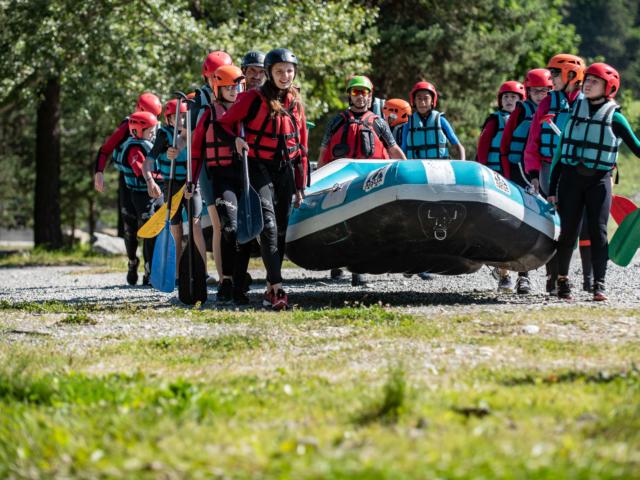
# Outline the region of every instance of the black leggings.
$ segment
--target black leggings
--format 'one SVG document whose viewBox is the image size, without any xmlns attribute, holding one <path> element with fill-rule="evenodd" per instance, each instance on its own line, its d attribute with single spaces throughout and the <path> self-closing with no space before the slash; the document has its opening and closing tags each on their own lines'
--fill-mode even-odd
<svg viewBox="0 0 640 480">
<path fill-rule="evenodd" d="M 238 199 L 242 194 L 242 184 L 241 175 L 235 167 L 214 167 L 208 174 L 215 199 L 215 207 L 220 220 L 222 233 L 221 240 L 222 268 L 223 276 L 232 276 L 234 286 L 242 287 L 244 283 L 251 252 L 251 242 L 241 245 L 237 243 L 237 227 Z"/>
<path fill-rule="evenodd" d="M 260 196 L 264 223 L 264 227 L 260 235 L 261 253 L 267 273 L 267 281 L 271 284 L 282 283 L 281 268 L 285 253 L 286 232 L 292 201 L 292 197 L 295 192 L 294 174 L 291 165 L 287 163 L 272 162 L 276 166 L 254 161 L 250 163 L 250 182 Z"/>
<path fill-rule="evenodd" d="M 163 198 L 154 199 L 149 196 L 146 191 L 134 191 L 129 189 L 125 189 L 126 195 L 123 196 L 122 214 L 124 222 L 124 237 L 127 254 L 129 260 L 135 260 L 136 258 L 138 244 L 137 237 L 137 231 L 153 214 L 158 207 L 162 205 Z M 155 238 L 143 239 L 143 255 L 146 269 L 150 272 Z"/>
<path fill-rule="evenodd" d="M 608 257 L 608 249 L 607 226 L 612 196 L 611 173 L 603 171 L 594 171 L 592 175 L 582 175 L 575 167 L 562 166 L 558 187 L 558 206 L 561 223 L 561 230 L 557 251 L 559 275 L 568 276 L 572 253 L 579 233 L 584 210 L 591 244 L 591 256 L 593 268 L 594 281 L 604 283 L 605 279 Z"/>
</svg>

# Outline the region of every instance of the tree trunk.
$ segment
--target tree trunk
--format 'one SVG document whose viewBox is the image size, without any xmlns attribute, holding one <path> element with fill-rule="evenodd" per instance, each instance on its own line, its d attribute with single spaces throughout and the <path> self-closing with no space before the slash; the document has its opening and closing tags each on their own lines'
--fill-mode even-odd
<svg viewBox="0 0 640 480">
<path fill-rule="evenodd" d="M 61 162 L 59 121 L 60 117 L 60 82 L 58 77 L 49 78 L 41 93 L 41 101 L 37 111 L 36 150 L 36 177 L 34 211 L 34 240 L 35 246 L 41 246 L 48 249 L 61 249 L 63 244 L 60 209 L 60 166 Z"/>
</svg>

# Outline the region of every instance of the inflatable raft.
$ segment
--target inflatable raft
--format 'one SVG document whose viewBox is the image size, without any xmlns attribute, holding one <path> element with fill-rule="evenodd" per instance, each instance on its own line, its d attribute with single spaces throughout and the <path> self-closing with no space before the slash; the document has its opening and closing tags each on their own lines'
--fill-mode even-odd
<svg viewBox="0 0 640 480">
<path fill-rule="evenodd" d="M 559 218 L 551 206 L 541 197 L 530 194 L 492 170 L 474 161 L 416 160 L 403 161 L 342 159 L 331 163 L 313 173 L 303 204 L 292 212 L 286 237 L 288 258 L 303 268 L 317 271 L 347 266 L 353 272 L 378 274 L 387 272 L 406 273 L 429 272 L 443 274 L 473 273 L 484 264 L 520 271 L 532 270 L 544 265 L 555 252 L 554 242 L 559 234 Z"/>
</svg>

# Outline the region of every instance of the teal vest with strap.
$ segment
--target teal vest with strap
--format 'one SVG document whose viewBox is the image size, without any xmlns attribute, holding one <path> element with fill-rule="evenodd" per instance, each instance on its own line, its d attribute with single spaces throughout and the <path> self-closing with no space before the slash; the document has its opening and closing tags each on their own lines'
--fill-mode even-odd
<svg viewBox="0 0 640 480">
<path fill-rule="evenodd" d="M 447 146 L 447 138 L 441 126 L 440 119 L 442 114 L 438 111 L 432 110 L 426 120 L 426 121 L 416 112 L 411 115 L 407 123 L 405 128 L 408 128 L 406 143 L 406 155 L 408 159 L 449 159 L 449 152 Z"/>
<path fill-rule="evenodd" d="M 558 91 L 550 91 L 550 103 L 549 114 L 555 114 L 553 121 L 560 130 L 563 131 L 571 115 L 572 108 L 566 93 Z M 547 121 L 541 125 L 540 144 L 539 152 L 541 156 L 548 158 L 553 158 L 555 150 L 558 146 L 559 138 L 552 129 Z M 584 98 L 581 92 L 576 99 Z"/>
<path fill-rule="evenodd" d="M 153 145 L 150 141 L 129 137 L 123 144 L 119 154 L 119 163 L 121 166 L 127 188 L 136 191 L 147 191 L 146 182 L 142 176 L 137 176 L 130 165 L 127 158 L 129 150 L 134 146 L 139 145 L 142 149 L 146 157 L 149 154 L 153 146 Z"/>
<path fill-rule="evenodd" d="M 487 159 L 487 166 L 493 170 L 498 172 L 502 172 L 500 153 L 500 146 L 505 124 L 509 117 L 509 112 L 508 112 L 502 110 L 492 113 L 487 121 L 493 116 L 497 118 L 498 127 L 497 131 L 491 141 L 491 142 Z"/>
<path fill-rule="evenodd" d="M 524 107 L 524 117 L 521 123 L 513 131 L 511 142 L 509 146 L 508 157 L 509 162 L 513 164 L 518 164 L 522 162 L 524 157 L 524 152 L 532 120 L 537 107 L 535 103 L 530 100 L 526 100 L 523 102 L 518 102 Z"/>
<path fill-rule="evenodd" d="M 614 114 L 619 107 L 617 103 L 611 100 L 604 103 L 591 117 L 588 100 L 583 98 L 577 101 L 571 116 L 564 129 L 561 156 L 561 163 L 574 166 L 581 164 L 586 168 L 607 171 L 612 170 L 616 165 L 618 150 L 622 140 L 614 134 L 612 126 Z"/>
<path fill-rule="evenodd" d="M 170 179 L 171 162 L 167 155 L 167 150 L 159 154 L 156 160 L 158 164 L 159 171 L 164 179 Z M 183 181 L 186 179 L 186 155 L 179 155 L 175 160 L 175 165 L 174 180 Z M 171 146 L 173 142 L 173 137 L 174 127 L 167 125 L 163 125 L 158 132 L 158 136 L 164 136 L 168 146 Z M 184 148 L 181 153 L 184 151 Z"/>
<path fill-rule="evenodd" d="M 191 115 L 191 126 L 192 132 L 196 127 L 198 122 L 201 116 L 205 111 L 205 107 L 211 104 L 213 93 L 209 85 L 205 85 L 200 88 L 196 90 L 196 94 L 194 98 L 195 103 L 190 109 L 189 111 Z"/>
</svg>

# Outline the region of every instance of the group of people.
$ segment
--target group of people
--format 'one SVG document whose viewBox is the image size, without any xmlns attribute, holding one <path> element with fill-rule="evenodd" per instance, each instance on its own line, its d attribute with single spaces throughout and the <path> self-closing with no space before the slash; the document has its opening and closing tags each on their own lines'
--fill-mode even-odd
<svg viewBox="0 0 640 480">
<path fill-rule="evenodd" d="M 164 106 L 164 124 L 157 129 L 162 104 L 151 92 L 140 95 L 135 112 L 128 116 L 100 148 L 96 162 L 95 189 L 103 191 L 103 172 L 110 155 L 121 173 L 119 190 L 129 268 L 127 282 L 138 283 L 137 231 L 167 195 L 169 178 L 173 178 L 173 193 L 184 184 L 187 176 L 186 137 L 191 134 L 192 174 L 196 188 L 184 196 L 206 206 L 213 225 L 213 254 L 218 276 L 217 300 L 242 305 L 250 303 L 246 294 L 251 279 L 247 272 L 251 245 L 237 242 L 238 203 L 243 187 L 240 155 L 247 153 L 250 183 L 260 197 L 264 226 L 260 236 L 260 249 L 266 272 L 267 285 L 262 304 L 278 311 L 289 307 L 281 273 L 290 208 L 300 206 L 309 177 L 308 133 L 302 98 L 294 82 L 299 68 L 297 56 L 288 49 L 278 48 L 266 53 L 248 51 L 238 68 L 227 53 L 218 50 L 207 55 L 202 67 L 203 85 L 191 94 L 190 106 L 170 99 Z M 513 80 L 502 83 L 497 92 L 498 109 L 485 120 L 478 143 L 476 160 L 523 187 L 539 193 L 557 205 L 562 225 L 556 256 L 547 264 L 547 291 L 569 300 L 572 294 L 568 274 L 573 249 L 580 229 L 585 289 L 592 291 L 594 300 L 606 300 L 607 222 L 611 201 L 612 175 L 622 140 L 640 157 L 640 143 L 613 99 L 620 87 L 620 78 L 614 67 L 598 62 L 586 68 L 583 60 L 575 55 L 559 54 L 552 58 L 546 67 L 529 70 L 523 84 Z M 373 83 L 364 75 L 352 75 L 347 82 L 348 108 L 328 123 L 319 151 L 318 168 L 338 158 L 367 159 L 465 159 L 465 150 L 443 112 L 437 111 L 438 93 L 432 82 L 418 81 L 408 93 L 409 102 L 399 98 L 384 100 L 375 97 Z M 143 285 L 148 283 L 154 240 L 145 240 Z M 170 224 L 177 245 L 181 245 L 182 211 L 177 212 Z M 527 272 L 519 272 L 515 291 L 526 295 L 531 289 Z M 201 226 L 196 219 L 193 234 L 201 256 L 207 257 Z M 499 289 L 512 289 L 509 271 L 499 270 Z M 181 118 L 189 114 L 192 131 L 186 129 Z M 354 274 L 352 284 L 362 284 L 361 278 Z M 174 129 L 180 129 L 174 146 Z"/>
</svg>

